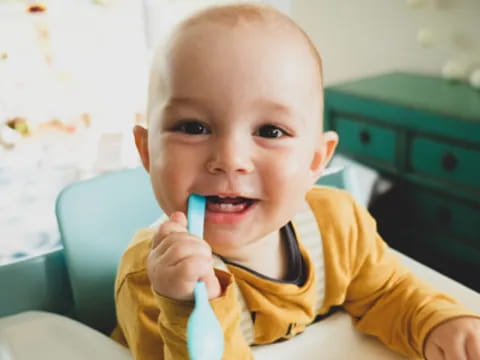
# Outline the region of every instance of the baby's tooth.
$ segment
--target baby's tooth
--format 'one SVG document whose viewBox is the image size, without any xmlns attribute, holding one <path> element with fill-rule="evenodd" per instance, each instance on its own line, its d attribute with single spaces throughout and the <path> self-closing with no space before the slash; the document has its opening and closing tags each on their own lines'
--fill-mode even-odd
<svg viewBox="0 0 480 360">
<path fill-rule="evenodd" d="M 219 205 L 221 206 L 220 207 L 225 210 L 229 210 L 229 209 L 233 208 L 234 205 L 229 203 L 223 203 Z"/>
<path fill-rule="evenodd" d="M 243 205 L 238 205 L 227 203 L 222 203 L 224 204 L 219 204 L 219 207 L 221 211 L 229 212 L 233 212 L 241 210 L 243 207 Z"/>
</svg>

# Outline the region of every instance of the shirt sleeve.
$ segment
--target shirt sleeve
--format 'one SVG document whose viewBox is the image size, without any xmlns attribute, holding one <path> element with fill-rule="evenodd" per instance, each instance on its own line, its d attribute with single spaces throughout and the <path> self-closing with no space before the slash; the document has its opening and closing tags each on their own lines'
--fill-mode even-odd
<svg viewBox="0 0 480 360">
<path fill-rule="evenodd" d="M 344 305 L 345 309 L 354 317 L 357 328 L 366 333 L 376 336 L 389 347 L 409 357 L 423 357 L 423 344 L 430 331 L 437 325 L 451 318 L 473 314 L 450 297 L 436 291 L 416 277 L 400 264 L 398 260 L 378 234 L 375 222 L 365 209 L 353 202 L 356 223 L 349 231 L 349 244 L 352 248 L 350 252 L 350 282 L 348 286 Z"/>
<path fill-rule="evenodd" d="M 160 359 L 165 360 L 189 360 L 186 342 L 186 326 L 194 303 L 174 300 L 155 294 L 150 285 L 148 278 L 144 270 L 143 274 L 133 273 L 126 278 L 118 289 L 116 299 L 118 324 L 121 329 L 127 345 L 130 349 L 134 358 L 140 360 Z M 210 302 L 223 330 L 225 338 L 223 359 L 253 359 L 251 352 L 240 331 L 240 309 L 235 292 L 232 275 L 217 269 L 216 274 L 224 290 L 221 296 Z"/>
</svg>

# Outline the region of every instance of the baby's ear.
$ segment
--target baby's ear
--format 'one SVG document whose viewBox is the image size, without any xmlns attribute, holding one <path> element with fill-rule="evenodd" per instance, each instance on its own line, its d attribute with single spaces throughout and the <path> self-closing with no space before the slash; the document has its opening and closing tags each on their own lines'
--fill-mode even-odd
<svg viewBox="0 0 480 360">
<path fill-rule="evenodd" d="M 149 172 L 149 162 L 148 139 L 148 130 L 141 126 L 137 125 L 133 129 L 134 138 L 137 150 L 140 157 L 143 165 L 147 172 Z"/>
<path fill-rule="evenodd" d="M 310 168 L 312 172 L 313 180 L 316 181 L 322 174 L 325 168 L 332 157 L 334 153 L 339 140 L 337 133 L 333 131 L 328 131 L 321 134 L 317 144 Z"/>
</svg>

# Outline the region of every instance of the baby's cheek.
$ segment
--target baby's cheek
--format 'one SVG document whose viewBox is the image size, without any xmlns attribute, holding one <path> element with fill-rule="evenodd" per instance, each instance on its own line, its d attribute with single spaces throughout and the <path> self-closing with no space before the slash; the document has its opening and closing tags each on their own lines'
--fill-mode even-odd
<svg viewBox="0 0 480 360">
<path fill-rule="evenodd" d="M 304 159 L 292 159 L 286 158 L 283 162 L 281 167 L 277 166 L 275 170 L 272 170 L 271 175 L 268 180 L 275 183 L 278 191 L 287 192 L 292 192 L 296 193 L 300 192 L 308 186 L 311 181 L 311 178 L 308 165 Z"/>
<path fill-rule="evenodd" d="M 182 189 L 182 179 L 178 177 L 178 173 L 173 166 L 162 166 L 152 169 L 151 174 L 152 185 L 158 202 L 161 207 L 166 213 L 170 213 L 174 211 L 184 211 L 182 200 L 184 197 L 185 190 Z"/>
<path fill-rule="evenodd" d="M 270 198 L 275 198 L 275 202 L 277 207 L 277 211 L 281 212 L 280 216 L 284 219 L 288 220 L 296 214 L 302 206 L 306 193 L 310 188 L 313 182 L 308 170 L 298 164 L 292 164 L 290 169 L 284 169 L 281 174 L 277 169 L 277 175 L 269 178 L 268 188 L 270 192 Z"/>
</svg>

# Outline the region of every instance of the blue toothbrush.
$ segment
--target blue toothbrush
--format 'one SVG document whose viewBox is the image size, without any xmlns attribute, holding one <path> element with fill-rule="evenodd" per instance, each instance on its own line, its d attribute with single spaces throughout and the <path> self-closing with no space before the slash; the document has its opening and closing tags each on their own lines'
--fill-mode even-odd
<svg viewBox="0 0 480 360">
<path fill-rule="evenodd" d="M 195 286 L 194 291 L 195 305 L 187 324 L 187 344 L 189 355 L 191 360 L 221 360 L 224 348 L 224 335 L 221 327 L 209 303 L 205 282 L 199 281 Z M 188 231 L 196 236 L 203 237 L 204 219 L 205 215 L 206 201 L 205 197 L 197 194 L 191 194 L 188 200 L 188 208 L 187 212 L 188 224 Z"/>
</svg>

